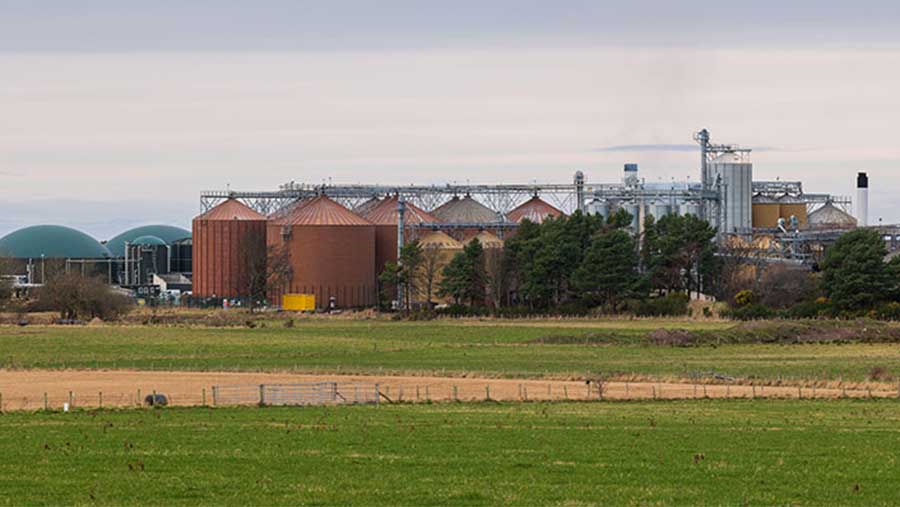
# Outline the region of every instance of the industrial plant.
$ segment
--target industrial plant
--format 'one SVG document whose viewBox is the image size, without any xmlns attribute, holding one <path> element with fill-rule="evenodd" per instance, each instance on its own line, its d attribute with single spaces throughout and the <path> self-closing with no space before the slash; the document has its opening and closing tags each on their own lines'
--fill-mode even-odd
<svg viewBox="0 0 900 507">
<path fill-rule="evenodd" d="M 399 247 L 414 239 L 441 252 L 445 261 L 476 236 L 486 247 L 501 247 L 525 220 L 537 223 L 577 211 L 606 216 L 623 209 L 632 216 L 631 231 L 639 236 L 647 219 L 674 214 L 701 216 L 718 232 L 717 242 L 763 260 L 813 266 L 826 246 L 847 230 L 868 225 L 868 177 L 864 172 L 857 175 L 856 217 L 852 215 L 850 198 L 805 191 L 802 181 L 754 181 L 750 149 L 712 142 L 707 129 L 694 134 L 699 154 L 699 181 L 646 182 L 637 164 L 626 163 L 618 181 L 590 182 L 582 171 L 576 171 L 571 183 L 418 186 L 286 184 L 273 191 L 210 191 L 201 193 L 201 214 L 194 218 L 191 231 L 169 226 L 150 226 L 127 231 L 102 243 L 79 231 L 58 226 L 32 226 L 0 238 L 0 256 L 14 258 L 19 286 L 41 285 L 49 268 L 104 276 L 109 282 L 148 296 L 174 292 L 191 295 L 192 300 L 240 300 L 247 297 L 254 274 L 248 260 L 256 254 L 268 258 L 280 251 L 290 276 L 280 289 L 268 291 L 267 300 L 278 307 L 288 294 L 309 294 L 316 308 L 356 308 L 376 305 L 379 274 L 389 262 L 397 262 Z M 881 227 L 892 247 L 898 236 L 892 227 Z"/>
</svg>

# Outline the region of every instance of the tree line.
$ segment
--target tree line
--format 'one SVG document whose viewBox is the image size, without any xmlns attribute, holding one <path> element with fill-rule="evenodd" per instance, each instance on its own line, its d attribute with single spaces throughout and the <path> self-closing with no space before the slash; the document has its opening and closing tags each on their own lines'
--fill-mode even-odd
<svg viewBox="0 0 900 507">
<path fill-rule="evenodd" d="M 433 306 L 435 297 L 449 299 L 455 306 L 496 310 L 513 307 L 526 312 L 556 313 L 583 313 L 592 308 L 609 313 L 649 308 L 644 303 L 659 300 L 681 300 L 680 308 L 686 307 L 688 294 L 708 291 L 715 282 L 717 263 L 714 231 L 708 223 L 692 215 L 666 215 L 658 221 L 648 216 L 638 237 L 629 232 L 633 217 L 624 209 L 606 217 L 577 211 L 571 215 L 548 219 L 539 224 L 524 220 L 502 248 L 486 248 L 475 238 L 443 265 L 436 276 L 434 260 L 441 250 L 414 241 L 402 246 L 398 263 L 389 263 L 380 276 L 383 302 L 391 301 L 393 295 L 402 294 L 406 309 L 410 309 L 416 300 Z"/>
</svg>

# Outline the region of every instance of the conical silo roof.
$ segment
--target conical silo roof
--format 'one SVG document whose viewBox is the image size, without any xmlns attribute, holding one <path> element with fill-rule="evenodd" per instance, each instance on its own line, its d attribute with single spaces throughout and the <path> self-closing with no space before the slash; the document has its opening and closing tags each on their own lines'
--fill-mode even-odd
<svg viewBox="0 0 900 507">
<path fill-rule="evenodd" d="M 423 248 L 436 248 L 452 250 L 463 249 L 463 244 L 441 231 L 432 231 L 419 240 L 420 246 Z"/>
<path fill-rule="evenodd" d="M 359 216 L 326 196 L 322 195 L 311 199 L 302 205 L 296 207 L 288 214 L 275 220 L 275 224 L 282 225 L 325 226 L 371 226 L 372 223 Z"/>
<path fill-rule="evenodd" d="M 538 197 L 534 196 L 529 200 L 519 206 L 507 214 L 507 220 L 518 223 L 525 219 L 527 219 L 534 223 L 541 223 L 549 217 L 558 217 L 563 214 L 560 210 L 549 204 Z"/>
<path fill-rule="evenodd" d="M 503 240 L 502 240 L 493 234 L 487 231 L 481 231 L 468 241 L 469 242 L 477 238 L 482 245 L 485 249 L 495 248 L 503 248 L 504 244 Z"/>
<path fill-rule="evenodd" d="M 370 208 L 368 212 L 362 215 L 364 218 L 377 225 L 397 225 L 399 213 L 398 210 L 399 197 L 393 196 L 380 201 L 376 206 Z M 414 224 L 427 223 L 440 223 L 440 219 L 416 206 L 412 203 L 406 202 L 406 211 L 404 215 L 404 219 L 406 223 Z"/>
<path fill-rule="evenodd" d="M 450 200 L 434 210 L 430 213 L 445 223 L 495 223 L 501 221 L 500 217 L 498 214 L 469 196 L 461 198 L 455 196 Z"/>
<path fill-rule="evenodd" d="M 309 203 L 313 199 L 309 198 L 302 199 L 299 199 L 288 204 L 269 214 L 267 218 L 271 221 L 277 221 L 287 216 L 301 207 Z"/>
<path fill-rule="evenodd" d="M 353 208 L 353 212 L 363 217 L 382 202 L 379 198 L 373 197 L 368 200 L 364 202 Z"/>
<path fill-rule="evenodd" d="M 810 226 L 821 226 L 826 225 L 846 227 L 853 227 L 857 225 L 857 221 L 854 217 L 833 205 L 831 202 L 827 202 L 826 204 L 809 214 L 807 221 Z"/>
<path fill-rule="evenodd" d="M 208 220 L 212 221 L 223 220 L 266 220 L 265 216 L 234 198 L 230 198 L 195 218 L 197 220 Z"/>
</svg>

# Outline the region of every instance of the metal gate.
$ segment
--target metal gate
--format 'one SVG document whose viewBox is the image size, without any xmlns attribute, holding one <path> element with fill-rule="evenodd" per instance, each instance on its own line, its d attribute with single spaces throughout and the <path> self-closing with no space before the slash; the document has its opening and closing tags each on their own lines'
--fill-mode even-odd
<svg viewBox="0 0 900 507">
<path fill-rule="evenodd" d="M 212 388 L 214 405 L 314 405 L 347 404 L 378 403 L 380 395 L 378 384 L 345 383 L 331 382 L 316 382 L 314 383 L 217 385 Z"/>
</svg>

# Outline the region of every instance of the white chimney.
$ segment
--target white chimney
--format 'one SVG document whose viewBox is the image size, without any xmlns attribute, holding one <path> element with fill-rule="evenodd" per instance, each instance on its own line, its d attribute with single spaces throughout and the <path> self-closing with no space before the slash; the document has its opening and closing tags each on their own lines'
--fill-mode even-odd
<svg viewBox="0 0 900 507">
<path fill-rule="evenodd" d="M 856 202 L 858 226 L 863 227 L 868 226 L 868 177 L 866 172 L 859 172 L 857 178 L 857 202 Z"/>
</svg>

